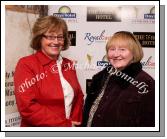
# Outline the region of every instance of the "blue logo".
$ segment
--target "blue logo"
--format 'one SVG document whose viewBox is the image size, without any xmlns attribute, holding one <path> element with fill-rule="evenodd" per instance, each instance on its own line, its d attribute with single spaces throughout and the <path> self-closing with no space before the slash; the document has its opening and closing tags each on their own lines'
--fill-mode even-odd
<svg viewBox="0 0 167 139">
<path fill-rule="evenodd" d="M 144 14 L 144 19 L 155 19 L 155 14 Z"/>
<path fill-rule="evenodd" d="M 54 16 L 61 18 L 76 18 L 76 13 L 71 13 L 71 9 L 67 6 L 63 6 L 59 8 L 58 13 L 53 13 L 53 17 Z"/>
<path fill-rule="evenodd" d="M 110 65 L 110 63 L 106 61 L 97 61 L 97 66 L 100 66 L 105 67 L 109 65 Z"/>
<path fill-rule="evenodd" d="M 52 15 L 60 18 L 76 18 L 76 13 L 55 13 Z"/>
</svg>

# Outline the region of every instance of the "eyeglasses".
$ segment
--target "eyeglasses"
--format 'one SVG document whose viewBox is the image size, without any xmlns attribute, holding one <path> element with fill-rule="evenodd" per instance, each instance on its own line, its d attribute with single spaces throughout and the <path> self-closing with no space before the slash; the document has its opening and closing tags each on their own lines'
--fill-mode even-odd
<svg viewBox="0 0 167 139">
<path fill-rule="evenodd" d="M 44 37 L 48 40 L 52 40 L 51 41 L 56 39 L 57 37 L 57 41 L 63 41 L 64 40 L 64 36 L 61 35 L 57 36 L 45 35 L 42 36 Z"/>
</svg>

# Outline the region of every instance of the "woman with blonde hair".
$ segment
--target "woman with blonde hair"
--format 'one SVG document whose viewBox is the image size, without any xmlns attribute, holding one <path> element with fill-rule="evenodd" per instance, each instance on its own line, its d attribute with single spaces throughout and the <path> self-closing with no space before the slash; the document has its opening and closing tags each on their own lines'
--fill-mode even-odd
<svg viewBox="0 0 167 139">
<path fill-rule="evenodd" d="M 82 125 L 90 127 L 90 126 L 95 127 L 151 127 L 155 126 L 155 82 L 153 78 L 144 71 L 142 70 L 142 66 L 140 62 L 143 57 L 143 51 L 141 46 L 139 42 L 136 38 L 131 32 L 125 31 L 119 31 L 114 34 L 108 41 L 106 48 L 106 54 L 108 58 L 110 65 L 100 72 L 93 76 L 91 85 L 90 90 L 87 94 L 84 109 L 84 116 Z"/>
</svg>

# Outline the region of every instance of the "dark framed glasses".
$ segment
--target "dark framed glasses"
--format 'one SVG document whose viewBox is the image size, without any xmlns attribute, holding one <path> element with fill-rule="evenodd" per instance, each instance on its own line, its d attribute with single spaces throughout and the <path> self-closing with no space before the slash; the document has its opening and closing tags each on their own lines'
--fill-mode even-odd
<svg viewBox="0 0 167 139">
<path fill-rule="evenodd" d="M 54 41 L 53 40 L 57 39 L 57 41 L 64 41 L 64 36 L 62 35 L 55 36 L 51 35 L 43 35 L 43 37 L 44 37 L 48 40 Z"/>
</svg>

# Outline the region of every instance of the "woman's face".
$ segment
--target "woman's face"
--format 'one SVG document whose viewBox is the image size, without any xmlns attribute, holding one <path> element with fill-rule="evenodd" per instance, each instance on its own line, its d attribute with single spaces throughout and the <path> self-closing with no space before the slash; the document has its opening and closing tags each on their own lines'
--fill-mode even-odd
<svg viewBox="0 0 167 139">
<path fill-rule="evenodd" d="M 64 41 L 63 32 L 62 30 L 58 32 L 46 32 L 43 36 L 41 42 L 41 48 L 42 52 L 52 59 L 57 59 L 61 51 L 63 46 L 64 46 Z"/>
<path fill-rule="evenodd" d="M 109 48 L 108 53 L 108 58 L 110 63 L 116 68 L 120 70 L 122 70 L 131 63 L 133 59 L 133 55 L 131 51 L 125 47 L 116 46 L 112 46 L 114 47 Z"/>
</svg>

